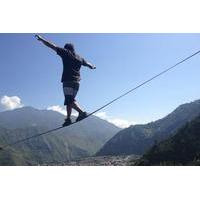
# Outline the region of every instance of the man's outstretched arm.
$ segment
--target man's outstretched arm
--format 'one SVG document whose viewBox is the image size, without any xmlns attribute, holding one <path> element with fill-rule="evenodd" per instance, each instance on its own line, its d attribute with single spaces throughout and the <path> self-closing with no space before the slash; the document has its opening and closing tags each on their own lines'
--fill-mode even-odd
<svg viewBox="0 0 200 200">
<path fill-rule="evenodd" d="M 57 51 L 57 46 L 50 42 L 46 40 L 39 35 L 36 34 L 35 36 L 37 39 L 37 40 L 42 42 L 43 44 L 52 49 L 55 51 Z"/>
<path fill-rule="evenodd" d="M 96 67 L 92 64 L 84 60 L 83 61 L 83 65 L 89 67 L 91 69 L 96 69 Z"/>
</svg>

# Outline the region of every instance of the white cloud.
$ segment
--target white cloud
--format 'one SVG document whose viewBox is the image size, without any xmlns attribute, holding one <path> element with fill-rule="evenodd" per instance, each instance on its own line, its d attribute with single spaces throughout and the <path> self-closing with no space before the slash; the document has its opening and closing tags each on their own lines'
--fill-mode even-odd
<svg viewBox="0 0 200 200">
<path fill-rule="evenodd" d="M 136 123 L 123 119 L 117 118 L 107 115 L 107 113 L 105 112 L 100 112 L 94 115 L 96 115 L 96 116 L 109 122 L 112 123 L 117 126 L 121 128 L 126 128 L 130 126 L 131 125 L 135 124 Z"/>
<path fill-rule="evenodd" d="M 49 110 L 50 110 L 58 112 L 64 115 L 66 115 L 66 109 L 63 109 L 65 108 L 58 105 L 52 105 L 54 106 L 50 106 L 46 109 Z"/>
<path fill-rule="evenodd" d="M 106 114 L 106 112 L 99 112 L 95 114 L 96 116 L 103 119 L 107 119 L 108 117 Z"/>
<path fill-rule="evenodd" d="M 52 105 L 54 106 L 50 106 L 46 109 L 49 110 L 50 110 L 58 112 L 66 116 L 67 115 L 66 108 L 62 106 L 58 105 Z M 79 114 L 72 112 L 73 117 L 74 116 L 77 116 Z"/>
<path fill-rule="evenodd" d="M 115 118 L 111 118 L 113 119 L 108 119 L 109 122 L 112 123 L 121 128 L 126 128 L 130 126 L 130 125 L 134 125 L 132 124 L 134 123 L 127 120 Z"/>
<path fill-rule="evenodd" d="M 24 106 L 21 102 L 21 99 L 17 96 L 12 96 L 10 97 L 5 95 L 5 96 L 2 97 L 0 102 L 4 109 L 9 110 L 10 110 L 23 107 Z"/>
</svg>

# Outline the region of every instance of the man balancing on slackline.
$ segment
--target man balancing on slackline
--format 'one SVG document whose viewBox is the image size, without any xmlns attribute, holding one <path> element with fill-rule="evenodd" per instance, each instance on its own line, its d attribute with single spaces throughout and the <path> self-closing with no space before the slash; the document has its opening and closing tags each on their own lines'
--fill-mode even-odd
<svg viewBox="0 0 200 200">
<path fill-rule="evenodd" d="M 46 40 L 39 35 L 35 35 L 35 37 L 45 45 L 50 48 L 54 50 L 62 59 L 63 63 L 63 72 L 61 81 L 63 84 L 63 90 L 65 98 L 64 105 L 66 105 L 67 115 L 67 117 L 64 122 L 62 127 L 70 125 L 72 123 L 71 118 L 72 108 L 76 110 L 79 114 L 76 120 L 77 121 L 79 121 L 87 117 L 88 114 L 82 110 L 76 101 L 75 98 L 79 89 L 80 75 L 80 69 L 82 65 L 85 66 L 89 67 L 91 69 L 95 69 L 94 65 L 91 64 L 77 54 L 75 51 L 74 45 L 70 43 L 65 44 L 64 48 L 60 48 Z"/>
</svg>

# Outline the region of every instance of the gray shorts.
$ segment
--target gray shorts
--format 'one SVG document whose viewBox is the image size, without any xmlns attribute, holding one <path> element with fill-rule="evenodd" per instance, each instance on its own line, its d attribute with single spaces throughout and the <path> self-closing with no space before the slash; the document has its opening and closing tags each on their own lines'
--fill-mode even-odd
<svg viewBox="0 0 200 200">
<path fill-rule="evenodd" d="M 78 92 L 79 88 L 79 83 L 77 82 L 73 82 L 67 81 L 69 82 L 63 82 L 63 90 L 65 98 L 64 105 L 69 105 L 75 101 L 76 101 L 75 98 Z"/>
</svg>

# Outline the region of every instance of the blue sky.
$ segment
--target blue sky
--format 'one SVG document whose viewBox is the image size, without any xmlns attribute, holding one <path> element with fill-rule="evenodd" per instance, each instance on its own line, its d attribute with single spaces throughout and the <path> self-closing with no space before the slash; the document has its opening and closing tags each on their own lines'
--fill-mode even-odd
<svg viewBox="0 0 200 200">
<path fill-rule="evenodd" d="M 71 42 L 75 45 L 77 52 L 87 60 L 96 65 L 97 69 L 91 70 L 82 66 L 81 73 L 82 78 L 80 90 L 77 99 L 83 107 L 89 112 L 91 112 L 119 95 L 151 77 L 185 57 L 200 49 L 200 34 L 146 34 L 40 34 L 57 45 L 62 46 L 67 42 Z M 32 34 L 0 34 L 0 99 L 4 96 L 16 96 L 20 98 L 23 105 L 36 107 L 42 109 L 55 105 L 63 106 L 63 99 L 62 86 L 60 81 L 62 72 L 62 63 L 60 58 L 52 51 L 37 41 Z M 131 123 L 146 123 L 163 117 L 181 104 L 195 100 L 200 98 L 199 92 L 200 90 L 199 78 L 200 70 L 200 55 L 197 56 L 179 66 L 179 67 L 130 94 L 101 111 L 100 115 L 105 118 L 126 120 Z M 0 110 L 4 110 L 3 105 Z"/>
</svg>

